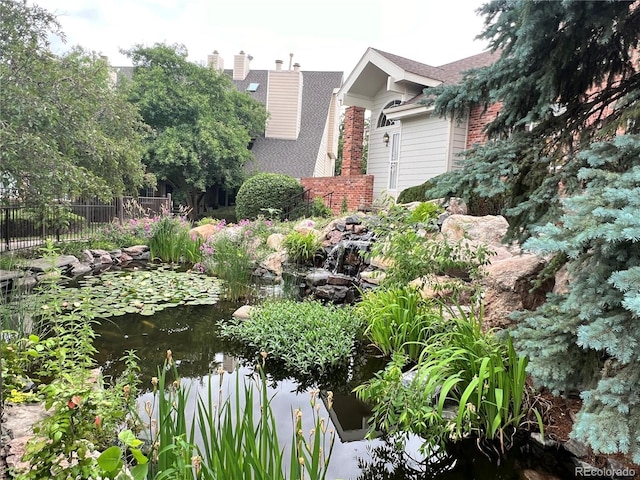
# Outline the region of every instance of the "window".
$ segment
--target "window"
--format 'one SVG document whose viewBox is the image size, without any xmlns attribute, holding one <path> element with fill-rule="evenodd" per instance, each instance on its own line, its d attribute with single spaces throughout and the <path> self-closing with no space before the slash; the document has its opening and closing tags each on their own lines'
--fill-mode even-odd
<svg viewBox="0 0 640 480">
<path fill-rule="evenodd" d="M 398 171 L 399 149 L 399 141 L 400 133 L 393 133 L 391 136 L 391 145 L 389 161 L 389 177 L 388 190 L 396 190 L 398 181 Z"/>
<path fill-rule="evenodd" d="M 259 86 L 259 83 L 255 83 L 253 82 L 251 83 L 250 83 L 246 90 L 246 91 L 251 92 L 256 92 Z"/>
<path fill-rule="evenodd" d="M 383 113 L 385 109 L 387 109 L 391 107 L 396 106 L 401 104 L 401 100 L 395 100 L 393 101 L 388 103 L 382 110 L 383 110 L 380 114 L 377 124 L 377 128 L 379 128 L 394 125 L 395 122 L 392 120 L 388 120 L 385 114 Z"/>
</svg>

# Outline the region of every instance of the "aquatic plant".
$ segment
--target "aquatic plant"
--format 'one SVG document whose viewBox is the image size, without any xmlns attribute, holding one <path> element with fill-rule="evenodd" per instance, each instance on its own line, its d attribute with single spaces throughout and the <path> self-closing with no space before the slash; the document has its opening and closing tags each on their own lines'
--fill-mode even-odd
<svg viewBox="0 0 640 480">
<path fill-rule="evenodd" d="M 150 456 L 154 460 L 150 468 L 157 480 L 168 479 L 256 479 L 291 480 L 305 478 L 312 480 L 324 479 L 332 455 L 335 433 L 327 427 L 328 419 L 319 417 L 319 390 L 311 391 L 312 426 L 307 435 L 304 430 L 301 410 L 297 409 L 293 412 L 292 435 L 288 466 L 282 441 L 278 436 L 264 369 L 267 353 L 262 353 L 260 362 L 256 367 L 257 373 L 241 386 L 240 375 L 236 375 L 234 395 L 222 400 L 221 393 L 225 371 L 221 367 L 217 372 L 219 380 L 217 388 L 211 376 L 204 398 L 198 395 L 196 412 L 191 420 L 186 417 L 189 390 L 182 383 L 170 349 L 163 367 L 152 381 L 154 401 L 147 404 L 149 439 L 153 449 Z M 327 392 L 328 409 L 332 408 L 332 392 Z"/>
<path fill-rule="evenodd" d="M 276 360 L 283 362 L 286 367 L 303 375 L 314 374 L 320 375 L 329 369 L 347 363 L 353 354 L 356 341 L 361 337 L 363 326 L 362 320 L 354 314 L 352 307 L 339 307 L 332 305 L 325 305 L 316 301 L 297 302 L 290 300 L 266 302 L 256 308 L 249 319 L 241 320 L 233 320 L 221 327 L 221 335 L 227 338 L 233 338 L 259 351 L 265 351 Z"/>
<path fill-rule="evenodd" d="M 440 331 L 444 327 L 441 318 L 441 308 L 434 303 L 423 299 L 420 292 L 416 288 L 406 287 L 396 287 L 394 288 L 381 288 L 366 292 L 355 308 L 355 312 L 367 325 L 364 334 L 383 355 L 390 357 L 395 352 L 404 352 L 411 361 L 417 361 L 424 346 L 423 342 L 430 336 Z"/>
<path fill-rule="evenodd" d="M 193 264 L 197 263 L 201 258 L 200 247 L 202 243 L 202 238 L 196 235 L 192 236 L 189 234 L 190 226 L 184 217 L 168 215 L 162 217 L 153 225 L 151 235 L 148 242 L 150 250 L 151 259 L 158 259 L 165 262 L 174 263 L 187 262 Z"/>
<path fill-rule="evenodd" d="M 416 365 L 411 370 L 411 376 L 403 372 L 409 361 L 403 353 L 395 353 L 389 365 L 371 380 L 355 389 L 359 398 L 373 403 L 372 429 L 378 429 L 391 434 L 415 433 L 425 439 L 425 446 L 455 441 L 471 436 L 483 440 L 494 441 L 503 453 L 512 443 L 513 435 L 529 414 L 527 399 L 526 372 L 527 359 L 516 354 L 510 338 L 504 341 L 498 339 L 490 332 L 482 332 L 481 323 L 482 313 L 466 312 L 460 309 L 449 314 L 454 317 L 440 320 L 447 327 L 426 339 Z M 541 429 L 541 417 L 535 412 Z"/>
</svg>

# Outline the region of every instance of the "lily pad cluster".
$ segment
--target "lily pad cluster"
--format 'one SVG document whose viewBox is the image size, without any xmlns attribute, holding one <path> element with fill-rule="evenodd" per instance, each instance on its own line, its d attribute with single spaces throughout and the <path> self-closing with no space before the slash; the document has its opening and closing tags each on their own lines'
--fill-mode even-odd
<svg viewBox="0 0 640 480">
<path fill-rule="evenodd" d="M 161 267 L 152 271 L 107 272 L 95 277 L 88 277 L 80 282 L 80 288 L 64 288 L 64 297 L 67 304 L 72 305 L 87 299 L 92 307 L 96 316 L 102 318 L 127 314 L 151 315 L 166 308 L 181 305 L 213 305 L 219 300 L 220 284 L 218 279 L 193 272 L 183 272 Z"/>
</svg>

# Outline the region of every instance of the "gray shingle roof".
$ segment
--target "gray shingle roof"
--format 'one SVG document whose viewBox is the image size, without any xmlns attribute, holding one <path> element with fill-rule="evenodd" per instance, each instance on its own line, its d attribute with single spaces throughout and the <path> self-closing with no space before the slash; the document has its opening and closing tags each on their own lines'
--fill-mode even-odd
<svg viewBox="0 0 640 480">
<path fill-rule="evenodd" d="M 343 76 L 343 72 L 330 72 L 302 71 L 303 79 L 303 89 L 300 132 L 297 140 L 272 139 L 261 136 L 255 139 L 252 150 L 255 160 L 246 166 L 249 172 L 257 171 L 286 174 L 295 178 L 313 177 L 313 172 L 320 147 L 330 106 L 333 90 L 341 86 Z M 261 103 L 266 104 L 268 70 L 255 70 L 250 72 L 245 80 L 233 82 L 240 91 L 246 91 L 247 86 L 251 83 L 260 83 L 258 90 L 249 94 Z M 230 70 L 225 72 L 231 74 Z"/>
<path fill-rule="evenodd" d="M 373 48 L 372 49 L 403 69 L 408 72 L 427 77 L 447 83 L 457 83 L 462 77 L 464 72 L 472 69 L 490 65 L 496 61 L 500 56 L 500 52 L 494 52 L 488 51 L 449 63 L 439 66 L 432 66 Z"/>
</svg>

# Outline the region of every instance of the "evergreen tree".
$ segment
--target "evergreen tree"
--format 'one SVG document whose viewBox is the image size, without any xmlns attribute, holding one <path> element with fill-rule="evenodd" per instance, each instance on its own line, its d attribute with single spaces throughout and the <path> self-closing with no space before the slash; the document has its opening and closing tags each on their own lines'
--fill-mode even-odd
<svg viewBox="0 0 640 480">
<path fill-rule="evenodd" d="M 571 280 L 568 293 L 550 295 L 545 304 L 535 312 L 522 312 L 516 317 L 519 321 L 513 333 L 520 351 L 531 358 L 530 371 L 537 381 L 558 392 L 581 391 L 583 405 L 577 417 L 573 433 L 577 439 L 586 440 L 596 450 L 606 453 L 623 452 L 632 454 L 635 462 L 640 462 L 640 135 L 619 135 L 609 142 L 597 143 L 578 155 L 587 165 L 578 173 L 578 180 L 587 184 L 583 192 L 564 201 L 565 213 L 558 224 L 549 224 L 537 230 L 537 235 L 526 242 L 525 247 L 546 254 L 564 254 L 569 258 L 568 270 Z"/>
<path fill-rule="evenodd" d="M 576 176 L 584 161 L 575 155 L 597 138 L 614 134 L 618 126 L 638 117 L 638 100 L 640 96 L 640 77 L 637 53 L 640 28 L 640 10 L 631 2 L 605 1 L 600 2 L 525 0 L 493 0 L 478 11 L 485 16 L 485 29 L 479 37 L 489 41 L 492 49 L 502 53 L 493 65 L 472 71 L 458 84 L 426 90 L 435 103 L 436 113 L 462 118 L 471 106 L 487 107 L 498 102 L 502 105 L 500 112 L 486 128 L 488 142 L 467 152 L 462 169 L 441 176 L 430 196 L 453 194 L 467 196 L 472 190 L 483 196 L 506 195 L 508 209 L 504 212 L 510 223 L 510 237 L 527 238 L 530 225 L 552 221 L 560 216 L 559 185 L 565 194 L 574 193 L 582 187 Z"/>
<path fill-rule="evenodd" d="M 429 195 L 457 194 L 468 197 L 471 191 L 488 197 L 501 193 L 509 199 L 505 213 L 510 223 L 510 236 L 526 240 L 525 247 L 566 259 L 571 281 L 567 293 L 550 295 L 546 303 L 535 312 L 521 312 L 513 334 L 520 352 L 530 357 L 529 370 L 538 383 L 559 392 L 580 391 L 584 403 L 572 431 L 576 438 L 587 441 L 596 451 L 631 453 L 635 462 L 640 462 L 640 171 L 640 71 L 638 49 L 640 34 L 640 8 L 637 2 L 588 2 L 576 1 L 496 0 L 481 7 L 487 21 L 481 37 L 491 41 L 491 48 L 502 51 L 499 60 L 491 66 L 470 72 L 460 84 L 430 90 L 438 114 L 463 117 L 472 105 L 488 106 L 499 101 L 502 107 L 496 118 L 486 127 L 488 142 L 469 151 L 463 169 L 443 176 Z"/>
</svg>

